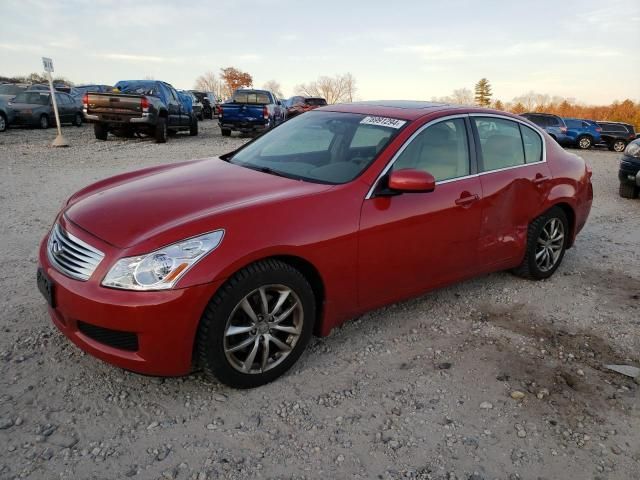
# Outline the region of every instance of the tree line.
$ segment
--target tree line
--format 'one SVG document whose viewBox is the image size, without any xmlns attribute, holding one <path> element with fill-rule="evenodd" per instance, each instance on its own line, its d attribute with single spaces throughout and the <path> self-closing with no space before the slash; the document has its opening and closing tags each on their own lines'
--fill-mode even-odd
<svg viewBox="0 0 640 480">
<path fill-rule="evenodd" d="M 640 129 L 640 102 L 635 102 L 629 99 L 621 101 L 617 100 L 608 105 L 586 105 L 573 99 L 530 91 L 524 94 L 515 97 L 510 101 L 504 102 L 498 99 L 492 100 L 492 89 L 489 81 L 484 77 L 476 83 L 473 92 L 467 88 L 455 89 L 450 96 L 432 98 L 433 101 L 465 105 L 474 105 L 492 108 L 517 114 L 529 112 L 557 114 L 562 117 L 623 122 L 635 125 L 636 129 Z"/>
</svg>

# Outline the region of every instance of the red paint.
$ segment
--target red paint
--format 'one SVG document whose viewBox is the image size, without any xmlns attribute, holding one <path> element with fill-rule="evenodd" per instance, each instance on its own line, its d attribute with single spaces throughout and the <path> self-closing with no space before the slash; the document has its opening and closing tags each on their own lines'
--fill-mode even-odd
<svg viewBox="0 0 640 480">
<path fill-rule="evenodd" d="M 364 198 L 391 158 L 419 126 L 442 116 L 469 113 L 498 113 L 488 110 L 448 107 L 426 109 L 382 107 L 358 104 L 323 108 L 408 120 L 408 124 L 359 178 L 345 185 L 323 185 L 288 179 L 250 170 L 214 158 L 151 168 L 114 177 L 89 186 L 73 196 L 58 219 L 64 229 L 104 252 L 106 256 L 88 282 L 75 281 L 57 272 L 47 261 L 45 237 L 40 249 L 39 263 L 56 284 L 57 309 L 51 311 L 55 325 L 84 350 L 106 361 L 134 371 L 160 375 L 177 375 L 189 372 L 197 326 L 207 302 L 230 275 L 250 263 L 268 257 L 295 257 L 314 267 L 322 280 L 325 296 L 316 332 L 323 336 L 345 320 L 373 308 L 419 294 L 479 274 L 517 266 L 523 257 L 528 223 L 553 205 L 562 204 L 574 217 L 570 244 L 589 217 L 592 195 L 589 172 L 582 159 L 565 151 L 544 133 L 548 161 L 438 184 L 432 192 Z M 135 292 L 100 287 L 101 280 L 118 258 L 147 253 L 172 242 L 223 227 L 226 235 L 220 246 L 186 273 L 173 291 Z M 112 348 L 89 339 L 76 329 L 77 319 L 108 328 L 139 333 L 140 351 L 131 353 Z M 411 175 L 397 177 L 406 184 L 420 180 L 424 186 L 430 179 Z M 501 116 L 523 119 L 500 112 Z"/>
</svg>

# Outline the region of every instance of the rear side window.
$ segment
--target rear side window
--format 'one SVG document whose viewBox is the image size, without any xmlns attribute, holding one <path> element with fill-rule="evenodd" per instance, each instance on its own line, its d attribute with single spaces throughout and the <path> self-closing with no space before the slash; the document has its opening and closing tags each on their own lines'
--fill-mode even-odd
<svg viewBox="0 0 640 480">
<path fill-rule="evenodd" d="M 565 123 L 568 128 L 580 128 L 588 126 L 585 122 L 582 122 L 577 120 L 565 119 Z"/>
<path fill-rule="evenodd" d="M 463 119 L 454 119 L 441 122 L 428 127 L 417 135 L 399 156 L 393 166 L 393 170 L 409 168 L 422 170 L 431 173 L 437 181 L 452 179 L 469 175 L 469 151 L 465 123 Z"/>
<path fill-rule="evenodd" d="M 535 115 L 533 115 L 525 117 L 538 126 L 543 128 L 549 125 L 546 118 L 544 117 L 539 116 Z"/>
<path fill-rule="evenodd" d="M 560 121 L 558 118 L 550 116 L 549 115 L 546 119 L 548 123 L 548 126 L 558 126 L 560 125 Z"/>
<path fill-rule="evenodd" d="M 526 163 L 533 163 L 542 161 L 542 138 L 534 130 L 524 125 L 520 124 L 519 126 L 521 131 Z"/>
<path fill-rule="evenodd" d="M 480 149 L 482 154 L 483 166 L 483 171 L 488 171 L 497 170 L 514 166 L 525 164 L 525 156 L 522 139 L 520 132 L 519 124 L 515 122 L 503 119 L 483 117 L 473 117 L 475 123 L 480 141 Z"/>
</svg>

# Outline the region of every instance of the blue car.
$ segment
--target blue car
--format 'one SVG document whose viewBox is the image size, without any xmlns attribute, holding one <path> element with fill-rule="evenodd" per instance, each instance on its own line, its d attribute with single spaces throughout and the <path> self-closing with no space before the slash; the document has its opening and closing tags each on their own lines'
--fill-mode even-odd
<svg viewBox="0 0 640 480">
<path fill-rule="evenodd" d="M 567 126 L 562 118 L 556 115 L 543 113 L 524 113 L 519 115 L 527 119 L 549 134 L 549 135 L 561 145 L 565 146 L 573 144 L 572 139 L 567 134 L 568 129 Z"/>
<path fill-rule="evenodd" d="M 600 143 L 602 129 L 595 121 L 582 119 L 568 118 L 563 118 L 564 121 L 567 127 L 567 136 L 570 140 L 570 145 L 576 146 L 585 150 L 596 144 Z"/>
</svg>

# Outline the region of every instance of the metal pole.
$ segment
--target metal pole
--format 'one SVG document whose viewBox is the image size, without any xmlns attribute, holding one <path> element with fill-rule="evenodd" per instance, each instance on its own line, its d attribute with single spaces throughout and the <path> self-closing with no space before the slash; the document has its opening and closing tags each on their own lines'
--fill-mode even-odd
<svg viewBox="0 0 640 480">
<path fill-rule="evenodd" d="M 57 147 L 64 147 L 68 146 L 67 140 L 63 137 L 61 129 L 61 124 L 58 111 L 56 98 L 51 73 L 47 72 L 49 82 L 51 98 L 54 110 L 55 115 L 58 134 L 54 141 L 53 140 L 52 146 Z"/>
</svg>

